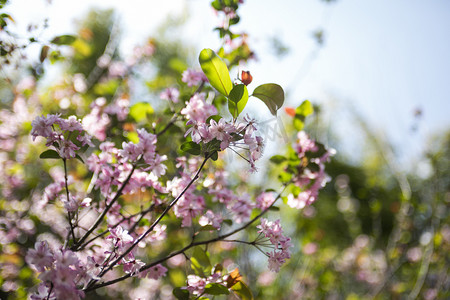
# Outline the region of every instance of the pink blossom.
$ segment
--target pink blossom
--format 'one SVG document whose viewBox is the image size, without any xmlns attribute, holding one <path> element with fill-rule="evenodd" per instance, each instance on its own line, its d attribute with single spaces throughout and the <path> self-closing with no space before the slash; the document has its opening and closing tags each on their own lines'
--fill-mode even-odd
<svg viewBox="0 0 450 300">
<path fill-rule="evenodd" d="M 275 272 L 279 272 L 281 265 L 282 265 L 286 262 L 286 258 L 288 258 L 286 253 L 281 251 L 277 251 L 273 250 L 275 251 L 269 252 L 267 254 L 269 258 L 268 261 L 268 267 L 271 271 Z"/>
<path fill-rule="evenodd" d="M 165 174 L 167 169 L 167 166 L 162 163 L 167 160 L 167 156 L 165 155 L 160 156 L 159 154 L 155 154 L 155 159 L 150 163 L 150 167 L 149 167 L 153 175 L 157 177 L 158 178 Z"/>
<path fill-rule="evenodd" d="M 91 136 L 86 133 L 83 135 L 79 135 L 77 136 L 77 140 L 81 142 L 83 147 L 85 144 L 86 146 L 86 144 L 90 146 L 91 147 L 95 146 L 94 145 L 91 140 L 92 138 Z"/>
<path fill-rule="evenodd" d="M 188 69 L 184 71 L 182 75 L 182 81 L 186 83 L 190 87 L 198 85 L 203 81 L 207 81 L 207 79 L 203 72 L 199 71 L 196 71 L 192 69 Z"/>
<path fill-rule="evenodd" d="M 79 207 L 79 203 L 78 202 L 73 196 L 69 196 L 69 200 L 68 201 L 66 195 L 63 195 L 61 200 L 62 200 L 63 203 L 65 208 L 68 212 L 73 212 L 77 211 Z"/>
<path fill-rule="evenodd" d="M 192 141 L 198 144 L 199 143 L 202 141 L 202 136 L 200 130 L 200 125 L 204 125 L 204 123 L 197 123 L 196 121 L 190 120 L 185 124 L 188 125 L 192 125 L 186 132 L 184 136 L 185 137 L 187 137 L 190 133 L 191 135 Z"/>
<path fill-rule="evenodd" d="M 298 139 L 296 144 L 295 145 L 295 149 L 296 151 L 299 155 L 299 157 L 302 157 L 306 152 L 311 151 L 317 151 L 317 147 L 314 141 L 310 139 L 308 135 L 303 131 L 299 131 L 301 132 L 298 132 L 297 137 Z"/>
<path fill-rule="evenodd" d="M 32 295 L 29 297 L 33 300 L 43 300 L 52 299 L 50 300 L 56 299 L 54 293 L 54 291 L 53 290 L 49 296 L 50 289 L 51 288 L 47 287 L 45 283 L 41 283 L 38 287 L 38 290 Z"/>
<path fill-rule="evenodd" d="M 64 249 L 66 250 L 57 251 L 54 256 L 56 265 L 59 266 L 69 267 L 70 266 L 78 266 L 79 262 L 79 260 L 76 254 L 70 250 Z"/>
<path fill-rule="evenodd" d="M 37 136 L 41 136 L 47 138 L 51 136 L 53 131 L 52 125 L 59 122 L 60 118 L 59 119 L 59 115 L 52 115 L 50 114 L 45 117 L 43 116 L 39 117 L 39 116 L 35 118 L 32 122 L 32 127 L 31 134 L 33 137 L 33 142 Z"/>
<path fill-rule="evenodd" d="M 289 194 L 287 203 L 290 207 L 298 209 L 302 209 L 303 208 L 307 205 L 313 202 L 311 198 L 311 191 L 307 191 L 300 192 L 296 198 L 293 194 Z"/>
<path fill-rule="evenodd" d="M 199 295 L 202 293 L 203 293 L 206 283 L 206 279 L 196 275 L 188 275 L 187 278 L 187 285 L 186 289 L 191 293 L 194 295 Z"/>
<path fill-rule="evenodd" d="M 192 219 L 201 214 L 205 207 L 205 202 L 203 197 L 195 195 L 189 191 L 184 194 L 183 198 L 182 196 L 179 200 L 174 207 L 174 212 L 177 217 L 182 218 L 182 227 L 188 227 L 192 225 Z"/>
<path fill-rule="evenodd" d="M 123 142 L 122 145 L 122 150 L 119 150 L 119 155 L 123 157 L 126 161 L 130 161 L 132 162 L 136 161 L 139 156 L 140 155 L 141 155 L 143 151 L 142 147 L 140 147 L 132 142 Z"/>
<path fill-rule="evenodd" d="M 178 89 L 174 88 L 167 88 L 160 94 L 160 98 L 164 100 L 171 101 L 174 103 L 178 103 L 179 101 L 179 93 Z"/>
<path fill-rule="evenodd" d="M 183 115 L 185 115 L 188 120 L 192 120 L 198 123 L 205 123 L 209 116 L 217 114 L 217 110 L 214 105 L 208 104 L 204 101 L 204 97 L 205 97 L 203 93 L 197 93 L 186 103 L 186 107 L 179 112 Z"/>
<path fill-rule="evenodd" d="M 167 272 L 167 268 L 166 268 L 160 264 L 159 264 L 150 268 L 139 273 L 139 278 L 143 278 L 147 277 L 156 280 L 160 278 L 165 276 Z"/>
<path fill-rule="evenodd" d="M 35 249 L 29 249 L 26 258 L 27 263 L 36 267 L 37 270 L 41 272 L 45 270 L 47 268 L 51 267 L 52 264 L 54 260 L 53 258 L 53 254 L 46 241 L 40 241 L 42 242 L 37 242 L 35 245 Z"/>
<path fill-rule="evenodd" d="M 127 230 L 124 230 L 120 225 L 114 228 L 109 228 L 111 235 L 108 236 L 107 239 L 112 239 L 114 245 L 120 248 L 122 248 L 124 245 L 129 244 L 133 242 L 133 237 L 129 235 Z"/>
<path fill-rule="evenodd" d="M 60 143 L 60 147 L 58 151 L 60 156 L 63 158 L 68 159 L 73 158 L 76 156 L 76 152 L 74 152 L 80 149 L 80 148 L 71 141 L 69 140 L 61 140 Z"/>
<path fill-rule="evenodd" d="M 269 192 L 265 192 L 261 194 L 255 199 L 256 201 L 256 207 L 262 210 L 266 209 L 267 208 L 274 203 L 275 199 L 273 193 Z"/>
<path fill-rule="evenodd" d="M 234 126 L 232 124 L 228 123 L 222 118 L 223 119 L 220 119 L 218 123 L 216 121 L 212 120 L 210 121 L 210 125 L 209 132 L 213 138 L 215 138 L 221 142 L 220 146 L 222 150 L 228 147 L 229 143 L 233 140 L 232 139 L 231 133 L 234 133 L 236 130 Z"/>
<path fill-rule="evenodd" d="M 244 195 L 243 197 L 239 197 L 236 201 L 231 208 L 234 214 L 234 218 L 237 223 L 241 223 L 245 221 L 249 218 L 254 205 L 250 201 L 250 199 L 248 195 Z"/>
<path fill-rule="evenodd" d="M 217 229 L 218 230 L 220 229 L 222 221 L 223 221 L 222 217 L 219 215 L 214 214 L 211 210 L 208 210 L 205 214 L 201 216 L 199 220 L 199 224 L 202 226 L 210 225 Z"/>
<path fill-rule="evenodd" d="M 73 116 L 69 116 L 68 119 L 59 119 L 59 123 L 61 130 L 66 130 L 71 132 L 74 131 L 83 131 L 83 128 L 81 124 L 80 120 L 78 120 L 76 116 L 72 115 Z"/>
<path fill-rule="evenodd" d="M 128 262 L 124 263 L 123 268 L 124 272 L 131 275 L 132 276 L 139 274 L 139 272 L 140 268 L 144 266 L 146 264 L 140 260 L 135 260 Z"/>
</svg>

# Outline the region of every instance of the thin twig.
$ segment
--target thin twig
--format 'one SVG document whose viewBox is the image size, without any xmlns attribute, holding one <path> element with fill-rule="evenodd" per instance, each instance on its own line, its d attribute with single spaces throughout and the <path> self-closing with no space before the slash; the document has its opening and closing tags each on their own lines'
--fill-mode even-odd
<svg viewBox="0 0 450 300">
<path fill-rule="evenodd" d="M 64 170 L 65 188 L 66 192 L 67 202 L 70 203 L 69 193 L 68 184 L 68 180 L 67 165 L 66 160 L 67 159 L 63 158 Z M 76 243 L 76 240 L 74 230 L 72 223 L 72 218 L 70 212 L 71 211 L 67 211 L 68 216 L 68 220 L 70 228 L 70 234 L 71 232 L 73 242 Z M 66 245 L 68 245 L 68 241 L 66 241 Z"/>
<path fill-rule="evenodd" d="M 207 161 L 211 157 L 208 155 L 204 160 L 197 171 L 195 175 L 188 184 L 183 190 L 166 208 L 163 212 L 146 231 L 146 232 L 137 238 L 130 247 L 126 250 L 116 259 L 104 270 L 98 274 L 99 279 L 110 270 L 122 259 L 129 253 L 133 250 L 135 246 L 139 244 L 149 233 L 153 231 L 154 228 L 169 211 L 178 201 L 198 178 L 200 173 Z M 97 281 L 98 280 L 92 280 L 90 284 L 88 284 L 88 288 Z"/>
<path fill-rule="evenodd" d="M 285 190 L 289 183 L 287 183 L 279 193 L 272 203 L 265 209 L 259 214 L 242 226 L 226 234 L 208 240 L 195 242 L 191 241 L 191 243 L 183 248 L 155 261 L 140 268 L 139 272 L 141 272 L 159 264 L 177 255 L 182 254 L 191 248 L 196 246 L 205 245 L 216 242 L 221 241 L 248 227 L 265 214 L 276 202 L 280 198 L 282 194 Z M 90 286 L 84 289 L 85 292 L 89 292 L 97 289 L 103 287 L 111 285 L 124 280 L 132 276 L 131 274 L 127 274 L 123 276 L 103 283 Z"/>
<path fill-rule="evenodd" d="M 111 208 L 113 205 L 122 194 L 123 190 L 128 183 L 136 167 L 134 164 L 130 173 L 119 189 L 116 193 L 114 197 L 110 202 L 105 208 L 94 223 L 78 242 L 72 247 L 72 250 L 77 251 L 81 249 L 80 246 L 86 239 L 98 226 L 100 224 L 107 213 Z"/>
</svg>

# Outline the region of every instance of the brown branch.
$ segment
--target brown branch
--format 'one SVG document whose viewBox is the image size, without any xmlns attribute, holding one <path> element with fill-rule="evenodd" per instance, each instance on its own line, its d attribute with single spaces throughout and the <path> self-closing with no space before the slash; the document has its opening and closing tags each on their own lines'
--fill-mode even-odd
<svg viewBox="0 0 450 300">
<path fill-rule="evenodd" d="M 112 262 L 110 263 L 108 267 L 99 273 L 98 276 L 100 278 L 104 275 L 116 265 L 121 260 L 129 253 L 133 250 L 135 246 L 139 244 L 149 233 L 153 231 L 154 228 L 178 201 L 186 192 L 190 187 L 199 177 L 201 171 L 210 157 L 212 155 L 208 155 L 203 161 L 196 173 L 187 186 L 183 190 L 166 208 L 163 212 L 153 223 L 146 232 L 137 238 L 129 248 L 125 251 L 117 258 Z M 87 288 L 89 288 L 98 280 L 93 280 L 89 283 Z"/>
<path fill-rule="evenodd" d="M 110 202 L 105 208 L 94 223 L 89 229 L 83 236 L 72 248 L 73 251 L 77 251 L 81 249 L 80 245 L 86 240 L 86 239 L 98 226 L 100 224 L 107 213 L 122 194 L 123 190 L 128 183 L 136 167 L 134 164 L 130 173 L 119 189 L 116 193 L 114 197 Z"/>
<path fill-rule="evenodd" d="M 228 237 L 232 235 L 247 228 L 257 220 L 263 216 L 276 202 L 280 198 L 282 194 L 285 190 L 288 184 L 287 183 L 271 204 L 259 214 L 242 226 L 226 234 L 217 236 L 218 237 L 207 240 L 195 242 L 193 241 L 188 245 L 181 249 L 177 251 L 173 252 L 167 256 L 160 259 L 144 266 L 140 268 L 139 273 L 161 263 L 175 256 L 183 253 L 191 248 L 196 246 L 205 245 L 223 240 Z M 106 282 L 90 286 L 84 289 L 85 292 L 89 292 L 97 289 L 103 287 L 111 285 L 124 280 L 132 276 L 130 274 L 126 274 L 126 275 Z"/>
</svg>

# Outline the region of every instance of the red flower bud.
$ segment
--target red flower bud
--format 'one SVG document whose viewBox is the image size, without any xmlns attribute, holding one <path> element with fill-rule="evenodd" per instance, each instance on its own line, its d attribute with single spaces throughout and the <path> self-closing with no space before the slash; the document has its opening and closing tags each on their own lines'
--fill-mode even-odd
<svg viewBox="0 0 450 300">
<path fill-rule="evenodd" d="M 252 77 L 249 71 L 242 71 L 241 75 L 241 79 L 242 83 L 246 85 L 246 86 L 250 84 L 252 81 Z"/>
</svg>

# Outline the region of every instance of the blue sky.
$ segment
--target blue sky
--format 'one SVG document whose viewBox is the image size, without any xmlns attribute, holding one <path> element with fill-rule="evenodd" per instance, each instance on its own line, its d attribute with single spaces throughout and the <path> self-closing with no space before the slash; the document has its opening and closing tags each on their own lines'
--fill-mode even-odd
<svg viewBox="0 0 450 300">
<path fill-rule="evenodd" d="M 256 83 L 275 82 L 281 84 L 289 94 L 288 105 L 295 106 L 305 99 L 323 104 L 330 114 L 332 128 L 344 139 L 348 151 L 358 151 L 359 136 L 353 132 L 351 116 L 345 113 L 344 107 L 351 106 L 362 115 L 376 132 L 383 132 L 396 147 L 401 162 L 408 164 L 409 159 L 416 160 L 421 152 L 427 148 L 429 136 L 449 128 L 450 96 L 450 2 L 443 0 L 420 1 L 416 0 L 339 0 L 329 4 L 319 0 L 284 0 L 280 1 L 258 0 L 247 0 L 240 9 L 241 21 L 240 28 L 249 33 L 251 44 L 256 50 L 260 60 L 247 66 L 254 76 Z M 129 2 L 115 0 L 105 1 L 54 1 L 50 6 L 43 0 L 15 0 L 8 8 L 16 19 L 16 25 L 24 27 L 27 22 L 49 17 L 50 26 L 46 33 L 50 39 L 53 35 L 74 32 L 74 19 L 81 19 L 89 7 L 113 7 L 119 11 L 125 32 L 122 48 L 125 53 L 135 44 L 142 42 L 170 14 L 178 15 L 188 12 L 191 17 L 184 28 L 181 36 L 199 51 L 204 47 L 215 48 L 218 44 L 217 35 L 211 31 L 218 21 L 206 0 L 177 0 L 169 1 L 137 0 Z M 283 58 L 273 56 L 268 39 L 275 36 L 290 48 L 290 53 Z M 325 44 L 319 50 L 311 36 L 313 31 L 323 29 L 325 33 Z M 411 133 L 411 127 L 414 123 L 413 111 L 417 108 L 424 110 L 417 132 Z M 254 104 L 249 107 L 258 110 L 259 104 Z"/>
</svg>

